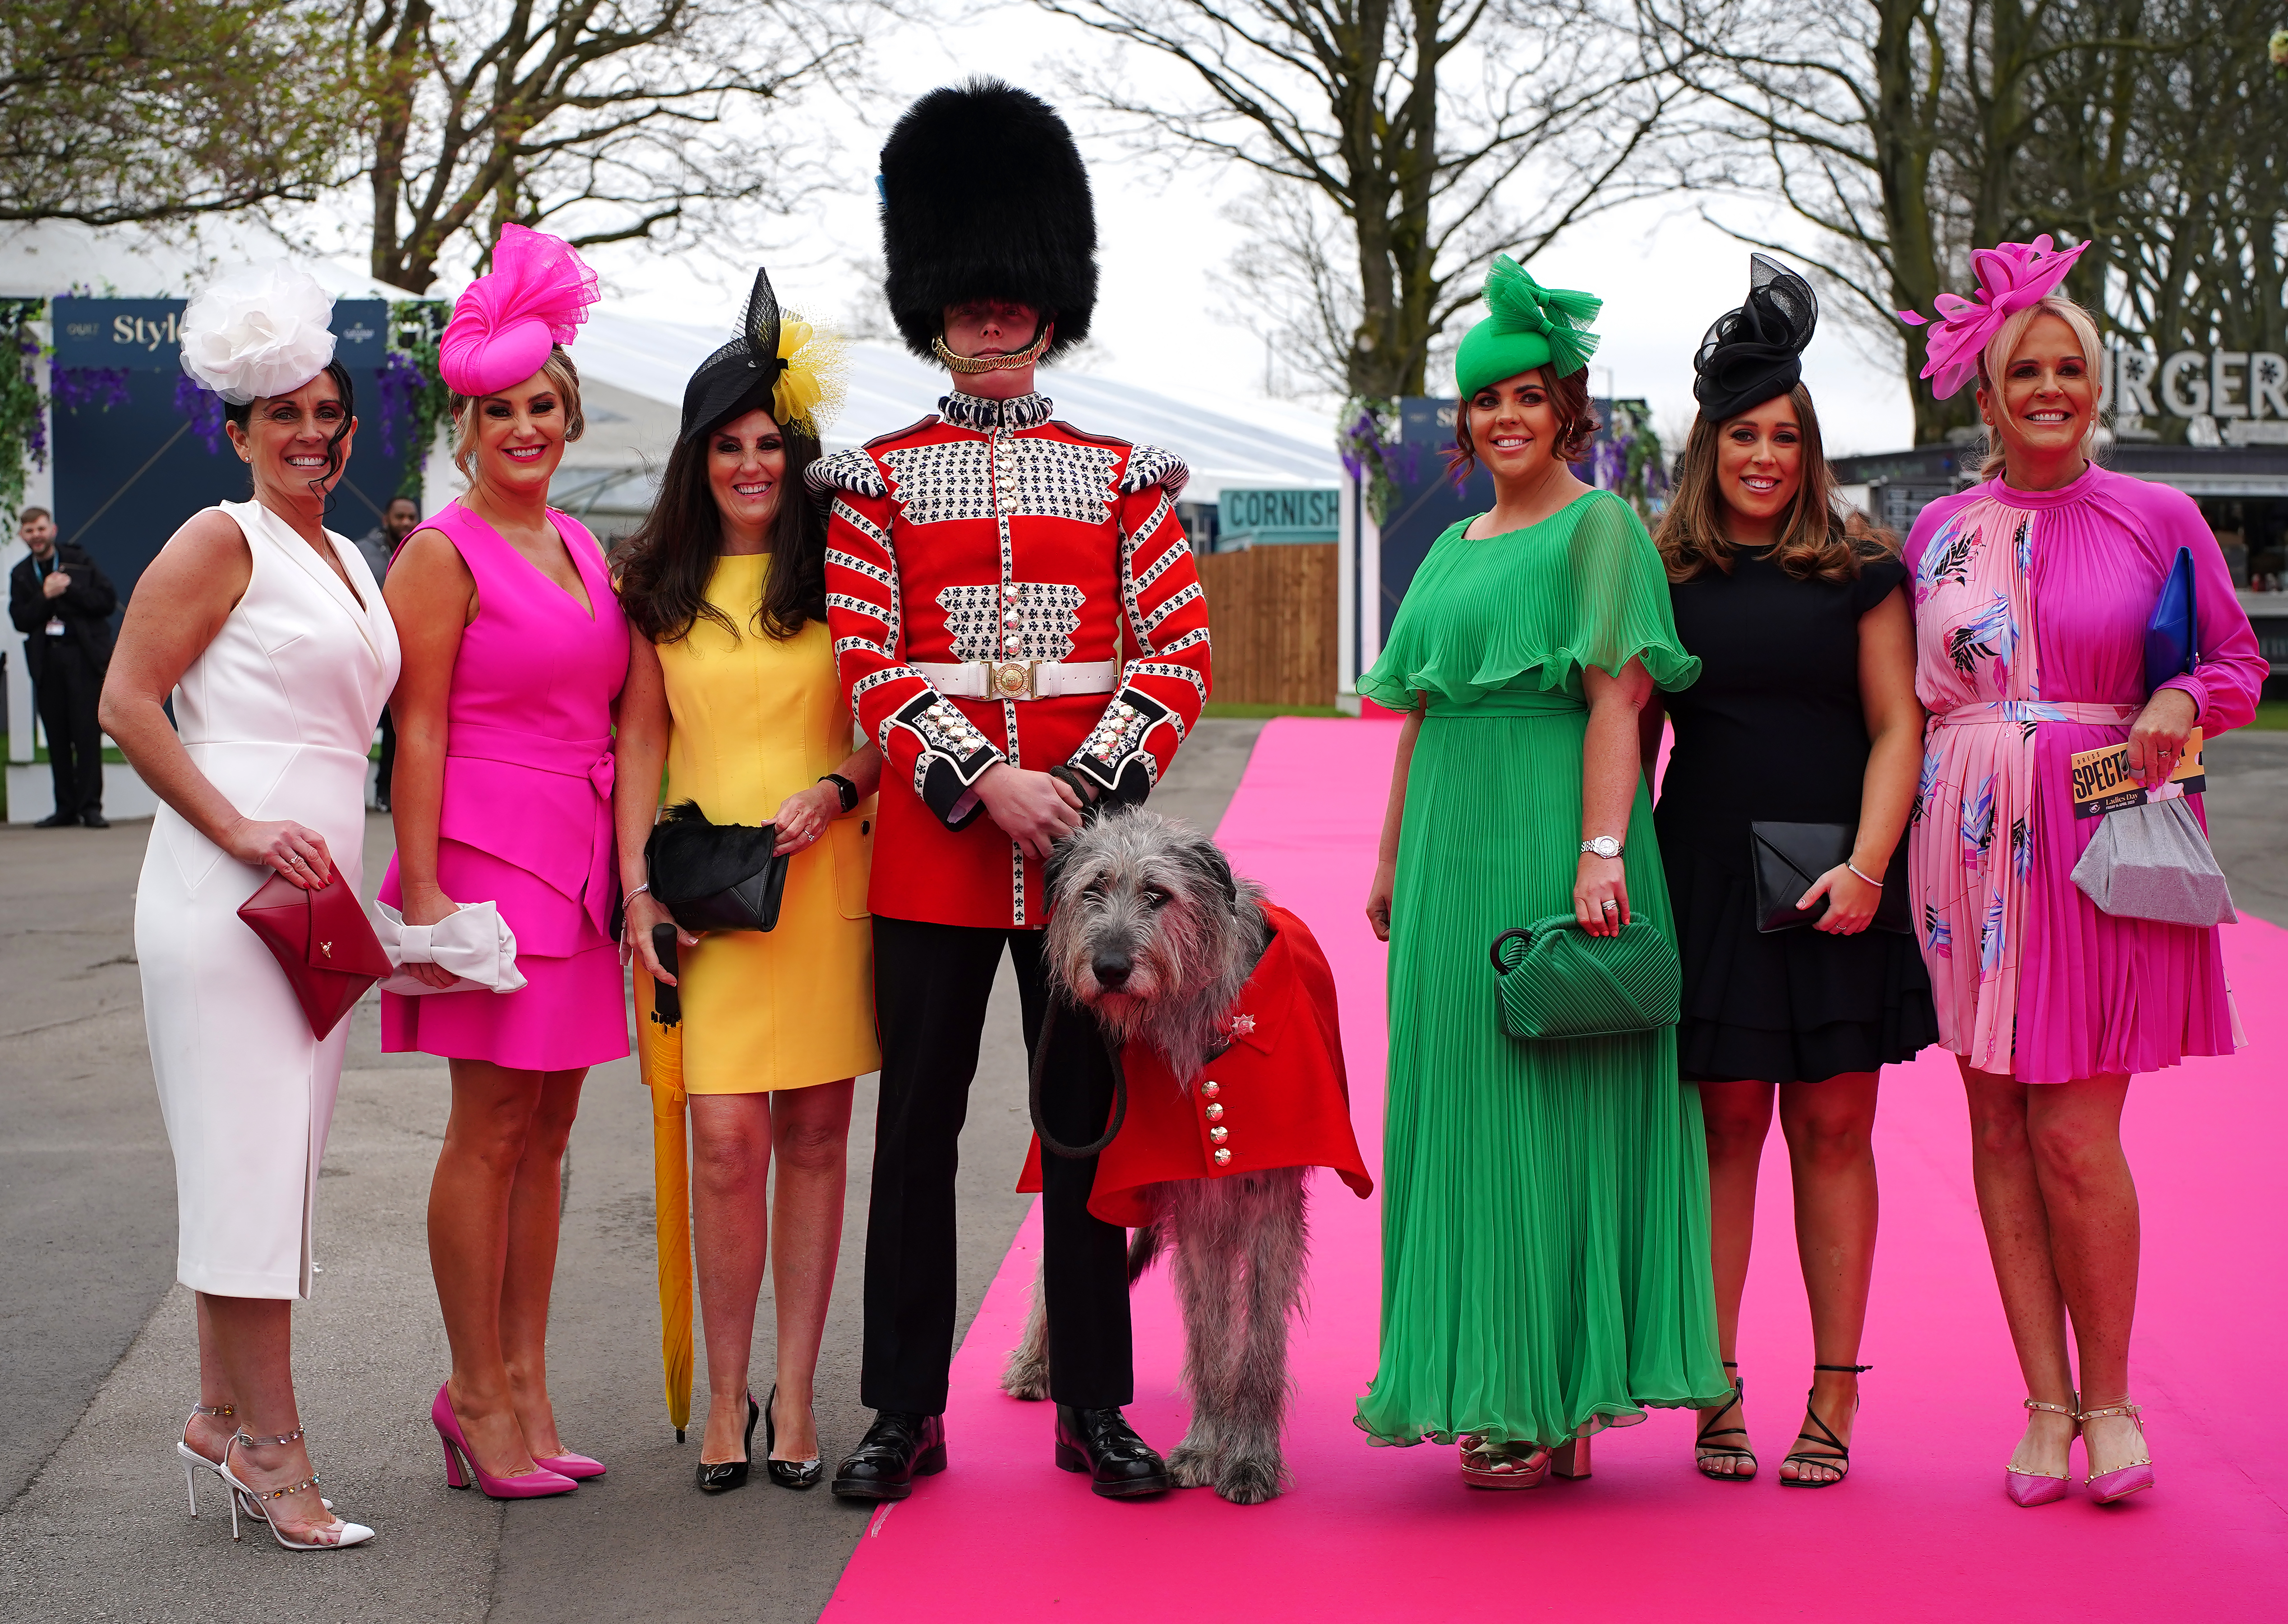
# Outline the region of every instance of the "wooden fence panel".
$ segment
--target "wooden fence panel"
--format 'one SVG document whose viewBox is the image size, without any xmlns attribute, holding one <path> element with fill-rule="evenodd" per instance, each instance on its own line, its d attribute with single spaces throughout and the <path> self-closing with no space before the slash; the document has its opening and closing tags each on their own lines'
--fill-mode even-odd
<svg viewBox="0 0 2288 1624">
<path fill-rule="evenodd" d="M 1331 706 L 1335 704 L 1337 678 L 1337 547 L 1331 544 L 1262 545 L 1200 557 L 1197 561 L 1209 610 L 1212 646 L 1213 699 L 1219 702 L 1294 706 Z"/>
</svg>

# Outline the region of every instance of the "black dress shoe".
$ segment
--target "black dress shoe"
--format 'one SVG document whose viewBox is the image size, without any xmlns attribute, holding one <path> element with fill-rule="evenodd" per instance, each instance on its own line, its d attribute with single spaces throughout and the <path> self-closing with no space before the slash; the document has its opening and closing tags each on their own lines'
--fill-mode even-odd
<svg viewBox="0 0 2288 1624">
<path fill-rule="evenodd" d="M 81 820 L 79 815 L 58 812 L 36 821 L 34 827 L 47 829 L 79 826 Z"/>
<path fill-rule="evenodd" d="M 899 1501 L 911 1494 L 913 1477 L 942 1472 L 946 1464 L 945 1435 L 942 1416 L 880 1410 L 856 1450 L 841 1461 L 830 1486 L 833 1495 L 860 1501 Z"/>
<path fill-rule="evenodd" d="M 697 1468 L 697 1484 L 703 1493 L 719 1493 L 743 1486 L 750 1477 L 752 1436 L 759 1412 L 751 1392 L 747 1397 L 748 1416 L 744 1435 L 745 1457 L 736 1461 L 714 1463 L 700 1462 Z"/>
<path fill-rule="evenodd" d="M 1166 1492 L 1175 1486 L 1162 1458 L 1132 1430 L 1118 1408 L 1078 1409 L 1061 1405 L 1057 1408 L 1055 1464 L 1064 1470 L 1091 1474 L 1092 1493 L 1107 1498 L 1140 1497 Z"/>
<path fill-rule="evenodd" d="M 107 829 L 110 825 L 107 820 L 99 812 L 88 812 L 80 820 L 84 827 L 91 829 Z"/>
<path fill-rule="evenodd" d="M 777 1389 L 775 1384 L 764 1405 L 766 1437 L 766 1461 L 768 1477 L 775 1485 L 801 1492 L 814 1486 L 822 1479 L 822 1461 L 818 1456 L 801 1461 L 775 1459 L 775 1405 Z"/>
</svg>

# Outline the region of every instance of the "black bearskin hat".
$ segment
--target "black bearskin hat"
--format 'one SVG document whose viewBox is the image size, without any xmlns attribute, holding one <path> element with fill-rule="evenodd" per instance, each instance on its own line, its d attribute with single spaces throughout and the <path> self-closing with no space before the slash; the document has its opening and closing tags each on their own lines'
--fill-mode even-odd
<svg viewBox="0 0 2288 1624">
<path fill-rule="evenodd" d="M 1695 394 L 1701 416 L 1716 425 L 1791 391 L 1801 379 L 1801 355 L 1815 330 L 1818 301 L 1806 280 L 1759 252 L 1751 254 L 1752 289 L 1743 306 L 1721 316 L 1708 330 L 1695 358 Z"/>
<path fill-rule="evenodd" d="M 1071 133 L 1056 111 L 1037 95 L 982 76 L 922 96 L 902 116 L 881 149 L 879 179 L 887 302 L 902 336 L 914 354 L 931 360 L 947 306 L 972 299 L 997 299 L 1035 306 L 1055 321 L 1054 339 L 1045 358 L 1053 360 L 1087 335 L 1097 289 L 1096 235 L 1089 179 Z"/>
<path fill-rule="evenodd" d="M 759 268 L 736 337 L 710 355 L 695 371 L 686 387 L 679 440 L 687 441 L 756 407 L 772 408 L 775 384 L 788 363 L 780 357 L 781 314 L 767 271 Z"/>
</svg>

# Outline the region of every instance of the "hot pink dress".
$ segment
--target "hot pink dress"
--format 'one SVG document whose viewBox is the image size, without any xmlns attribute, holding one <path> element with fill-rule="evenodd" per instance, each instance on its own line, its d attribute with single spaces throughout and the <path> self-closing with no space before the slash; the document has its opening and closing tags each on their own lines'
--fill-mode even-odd
<svg viewBox="0 0 2288 1624">
<path fill-rule="evenodd" d="M 425 522 L 452 539 L 475 579 L 480 612 L 464 631 L 451 682 L 438 856 L 440 886 L 457 903 L 494 900 L 517 938 L 517 964 L 528 984 L 509 995 L 477 991 L 414 997 L 383 994 L 383 1049 L 487 1061 L 514 1069 L 562 1071 L 600 1064 L 630 1054 L 623 976 L 610 928 L 617 880 L 610 799 L 613 779 L 612 707 L 626 678 L 630 635 L 595 537 L 574 518 L 549 512 L 585 587 L 586 607 L 535 567 L 485 522 L 457 502 Z M 393 856 L 379 896 L 394 906 L 401 897 L 398 863 Z"/>
<path fill-rule="evenodd" d="M 2123 740 L 2146 701 L 2143 634 L 2179 547 L 2190 548 L 2197 581 L 2201 653 L 2197 671 L 2168 682 L 2194 697 L 2207 738 L 2250 721 L 2267 668 L 2217 543 L 2192 499 L 2172 489 L 2095 467 L 2060 490 L 2028 494 L 1994 480 L 1924 508 L 1904 553 L 1914 583 L 1919 697 L 1930 713 L 1920 784 L 1909 835 L 1918 933 L 1931 975 L 1942 1041 L 1979 1070 L 2037 1084 L 2158 1070 L 2191 1055 L 2230 1054 L 2238 1039 L 2216 930 L 2109 916 L 2096 908 L 2069 878 L 2099 822 L 2074 818 L 2067 774 L 2071 753 Z"/>
</svg>

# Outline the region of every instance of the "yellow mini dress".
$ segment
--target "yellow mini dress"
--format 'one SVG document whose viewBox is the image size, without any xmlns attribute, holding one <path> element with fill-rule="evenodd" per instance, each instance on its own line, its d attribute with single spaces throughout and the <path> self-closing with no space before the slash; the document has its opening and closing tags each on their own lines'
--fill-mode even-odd
<svg viewBox="0 0 2288 1624">
<path fill-rule="evenodd" d="M 779 920 L 772 932 L 712 932 L 680 952 L 682 1085 L 687 1094 L 742 1094 L 804 1087 L 868 1072 L 878 1068 L 867 893 L 876 801 L 870 798 L 835 821 L 819 842 L 791 856 Z M 758 825 L 770 821 L 787 796 L 811 787 L 851 753 L 854 725 L 825 623 L 814 619 L 783 641 L 758 631 L 753 617 L 771 560 L 761 554 L 721 557 L 709 583 L 707 599 L 741 630 L 736 638 L 703 617 L 682 640 L 656 646 L 671 717 L 664 802 L 694 801 L 712 823 Z M 635 976 L 639 1022 L 648 1018 L 652 980 Z"/>
</svg>

